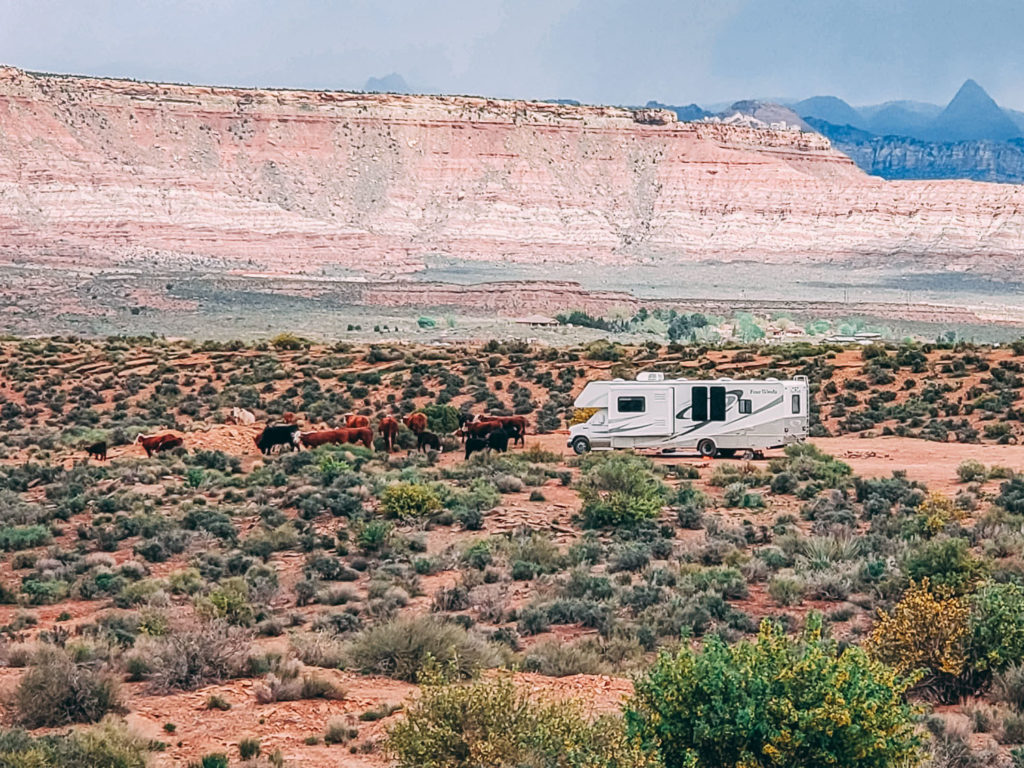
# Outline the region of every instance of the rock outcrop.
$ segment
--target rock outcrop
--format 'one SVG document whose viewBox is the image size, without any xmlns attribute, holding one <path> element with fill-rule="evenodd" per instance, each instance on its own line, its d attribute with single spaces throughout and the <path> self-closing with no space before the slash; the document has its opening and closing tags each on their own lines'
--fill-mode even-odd
<svg viewBox="0 0 1024 768">
<path fill-rule="evenodd" d="M 0 67 L 0 262 L 82 268 L 251 269 L 280 274 L 311 274 L 339 268 L 361 270 L 378 277 L 414 272 L 435 254 L 459 260 L 535 264 L 539 277 L 550 262 L 602 265 L 655 260 L 671 265 L 699 260 L 820 261 L 858 263 L 902 258 L 944 266 L 1020 269 L 1014 262 L 1024 242 L 1024 189 L 1012 186 L 957 182 L 887 182 L 867 176 L 819 134 L 757 130 L 724 125 L 679 123 L 672 112 L 473 98 L 218 88 L 33 74 Z"/>
</svg>

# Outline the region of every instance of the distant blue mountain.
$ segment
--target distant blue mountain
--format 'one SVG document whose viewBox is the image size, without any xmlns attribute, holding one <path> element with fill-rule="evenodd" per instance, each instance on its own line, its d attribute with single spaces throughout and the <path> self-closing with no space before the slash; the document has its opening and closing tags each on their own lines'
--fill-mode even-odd
<svg viewBox="0 0 1024 768">
<path fill-rule="evenodd" d="M 364 91 L 370 92 L 408 94 L 412 92 L 410 88 L 402 76 L 397 73 L 392 73 L 380 78 L 369 77 L 364 86 Z"/>
<path fill-rule="evenodd" d="M 680 122 L 688 122 L 697 121 L 714 113 L 705 110 L 696 104 L 691 104 L 683 106 L 674 106 L 661 103 L 653 100 L 646 103 L 646 108 L 656 108 L 665 109 L 674 112 Z"/>
</svg>

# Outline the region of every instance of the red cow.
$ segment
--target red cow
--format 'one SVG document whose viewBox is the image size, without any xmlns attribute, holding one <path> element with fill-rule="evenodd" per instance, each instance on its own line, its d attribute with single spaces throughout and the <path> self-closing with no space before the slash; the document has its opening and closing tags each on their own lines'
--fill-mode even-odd
<svg viewBox="0 0 1024 768">
<path fill-rule="evenodd" d="M 342 428 L 300 433 L 301 442 L 308 448 L 312 448 L 322 445 L 331 444 L 362 443 L 368 447 L 372 447 L 372 431 L 368 428 L 359 428 L 353 429 Z"/>
<path fill-rule="evenodd" d="M 390 416 L 381 419 L 378 427 L 379 431 L 385 442 L 387 452 L 392 452 L 395 448 L 395 443 L 399 430 L 399 426 L 398 421 L 394 418 Z"/>
<path fill-rule="evenodd" d="M 296 415 L 292 412 L 286 412 L 282 414 L 281 420 L 285 424 L 292 424 L 296 423 Z"/>
<path fill-rule="evenodd" d="M 487 419 L 478 421 L 468 422 L 463 426 L 462 430 L 465 435 L 472 437 L 485 437 L 492 431 L 499 429 L 503 426 L 500 421 Z"/>
<path fill-rule="evenodd" d="M 418 412 L 407 415 L 403 419 L 403 423 L 411 430 L 417 434 L 427 429 L 428 423 L 426 414 Z"/>
<path fill-rule="evenodd" d="M 353 414 L 348 414 L 346 417 L 346 428 L 361 428 L 370 426 L 370 422 L 368 416 Z"/>
<path fill-rule="evenodd" d="M 171 433 L 163 433 L 165 434 L 152 435 L 148 436 L 139 434 L 136 439 L 135 444 L 141 444 L 146 452 L 147 457 L 151 457 L 153 453 L 169 450 L 183 445 L 183 439 Z"/>
</svg>

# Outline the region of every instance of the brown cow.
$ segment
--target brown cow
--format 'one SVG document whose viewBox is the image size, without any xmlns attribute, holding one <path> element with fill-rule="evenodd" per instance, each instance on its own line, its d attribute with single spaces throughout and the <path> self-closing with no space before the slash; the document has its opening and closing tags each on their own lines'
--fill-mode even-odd
<svg viewBox="0 0 1024 768">
<path fill-rule="evenodd" d="M 463 426 L 462 431 L 464 435 L 472 437 L 485 437 L 492 431 L 497 430 L 502 428 L 502 423 L 497 420 L 492 420 L 484 420 L 468 422 Z"/>
<path fill-rule="evenodd" d="M 390 416 L 381 419 L 378 428 L 380 433 L 384 440 L 387 452 L 392 452 L 395 448 L 395 443 L 399 430 L 399 426 L 398 421 L 394 418 Z"/>
<path fill-rule="evenodd" d="M 321 445 L 332 444 L 362 443 L 368 447 L 372 447 L 372 431 L 368 428 L 358 428 L 354 429 L 341 428 L 300 433 L 301 442 L 310 449 Z"/>
<path fill-rule="evenodd" d="M 183 439 L 171 433 L 164 433 L 150 436 L 139 434 L 136 439 L 135 444 L 141 444 L 146 452 L 147 457 L 151 457 L 153 453 L 169 450 L 183 445 Z"/>
<path fill-rule="evenodd" d="M 417 434 L 427 429 L 428 423 L 427 416 L 423 413 L 417 412 L 408 415 L 403 418 L 403 423 L 411 430 Z"/>
<path fill-rule="evenodd" d="M 355 428 L 370 427 L 370 422 L 367 416 L 355 414 L 347 414 L 345 417 L 345 428 Z"/>
<path fill-rule="evenodd" d="M 498 422 L 503 428 L 511 428 L 509 431 L 514 437 L 516 442 L 523 444 L 525 443 L 524 437 L 526 433 L 528 423 L 526 417 L 521 415 L 515 416 L 488 416 L 480 417 L 481 421 L 485 420 Z"/>
</svg>

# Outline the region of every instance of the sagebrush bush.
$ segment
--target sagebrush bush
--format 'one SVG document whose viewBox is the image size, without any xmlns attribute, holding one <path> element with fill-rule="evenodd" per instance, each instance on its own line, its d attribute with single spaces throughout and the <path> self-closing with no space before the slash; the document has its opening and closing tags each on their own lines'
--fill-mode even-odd
<svg viewBox="0 0 1024 768">
<path fill-rule="evenodd" d="M 581 706 L 570 702 L 542 702 L 532 699 L 526 691 L 516 687 L 508 676 L 460 685 L 428 685 L 399 721 L 388 732 L 384 747 L 398 768 L 475 768 L 479 766 L 564 766 L 568 768 L 656 768 L 658 760 L 628 736 L 620 719 L 606 716 L 592 722 L 587 719 Z"/>
<path fill-rule="evenodd" d="M 621 453 L 610 453 L 605 455 L 593 454 L 586 456 L 581 463 L 583 474 L 577 488 L 583 503 L 581 513 L 585 527 L 602 527 L 618 525 L 632 525 L 657 516 L 668 496 L 668 488 L 651 472 L 653 464 L 649 459 L 636 455 Z"/>
<path fill-rule="evenodd" d="M 108 717 L 99 726 L 57 734 L 51 734 L 34 738 L 23 731 L 0 730 L 0 766 L 12 768 L 146 768 L 150 751 L 153 747 L 152 742 L 135 736 L 128 731 L 123 722 Z"/>
<path fill-rule="evenodd" d="M 441 511 L 441 502 L 436 492 L 428 486 L 420 484 L 408 483 L 397 483 L 384 489 L 379 498 L 381 512 L 388 517 L 403 520 L 417 519 L 429 517 Z"/>
<path fill-rule="evenodd" d="M 149 682 L 151 691 L 164 693 L 176 690 L 193 690 L 204 685 L 232 678 L 242 671 L 251 643 L 250 634 L 244 630 L 219 621 L 214 621 L 198 625 L 176 628 L 167 635 L 153 640 L 144 646 L 150 662 Z"/>
<path fill-rule="evenodd" d="M 498 659 L 496 651 L 485 642 L 472 636 L 461 626 L 425 616 L 408 616 L 395 619 L 366 629 L 354 638 L 349 651 L 349 657 L 353 666 L 371 674 L 380 674 L 410 682 L 416 682 L 423 667 L 430 659 L 442 665 L 450 664 L 465 677 L 482 668 L 495 665 Z"/>
<path fill-rule="evenodd" d="M 24 673 L 14 694 L 14 705 L 19 721 L 30 727 L 56 726 L 72 723 L 94 723 L 120 708 L 119 687 L 112 675 L 75 662 L 63 649 L 43 645 L 37 652 L 30 667 Z"/>
</svg>

